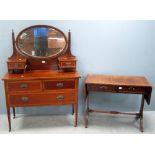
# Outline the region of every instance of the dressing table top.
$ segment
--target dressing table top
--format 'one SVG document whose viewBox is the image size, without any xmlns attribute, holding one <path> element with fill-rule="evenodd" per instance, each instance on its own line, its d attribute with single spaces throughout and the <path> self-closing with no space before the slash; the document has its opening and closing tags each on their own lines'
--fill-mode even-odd
<svg viewBox="0 0 155 155">
<path fill-rule="evenodd" d="M 34 71 L 26 72 L 23 74 L 12 74 L 6 73 L 4 77 L 3 76 L 3 80 L 18 80 L 22 79 L 20 80 L 27 79 L 31 80 L 36 79 L 47 79 L 64 78 L 62 79 L 69 78 L 67 79 L 74 78 L 80 78 L 80 74 L 77 71 L 73 72 L 63 72 L 55 70 L 56 71 L 52 70 L 51 71 L 47 70 L 43 70 L 41 71 L 38 70 Z"/>
</svg>

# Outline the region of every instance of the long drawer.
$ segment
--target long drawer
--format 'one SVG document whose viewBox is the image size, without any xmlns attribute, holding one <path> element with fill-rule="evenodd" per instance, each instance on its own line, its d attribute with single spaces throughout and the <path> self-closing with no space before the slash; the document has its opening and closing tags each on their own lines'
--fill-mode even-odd
<svg viewBox="0 0 155 155">
<path fill-rule="evenodd" d="M 136 87 L 128 86 L 119 86 L 105 85 L 92 84 L 87 86 L 89 91 L 98 91 L 109 92 L 124 93 L 144 93 L 145 91 L 145 87 L 138 87 L 134 86 Z"/>
<path fill-rule="evenodd" d="M 38 91 L 42 90 L 42 84 L 40 80 L 36 80 L 34 81 L 16 81 L 8 82 L 7 85 L 7 91 L 12 92 L 27 91 L 29 92 L 32 91 L 30 92 L 34 91 Z"/>
<path fill-rule="evenodd" d="M 39 106 L 50 105 L 57 105 L 70 104 L 74 104 L 75 102 L 75 93 L 50 93 L 46 94 L 42 93 L 36 93 L 34 94 L 21 94 L 13 95 L 9 95 L 9 101 L 8 101 L 10 106 L 19 106 L 19 107 L 26 106 L 41 105 Z"/>
</svg>

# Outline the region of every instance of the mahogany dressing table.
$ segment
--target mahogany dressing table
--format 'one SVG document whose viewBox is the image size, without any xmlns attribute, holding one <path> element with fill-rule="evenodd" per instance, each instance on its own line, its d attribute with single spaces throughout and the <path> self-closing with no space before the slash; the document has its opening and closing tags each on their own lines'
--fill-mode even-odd
<svg viewBox="0 0 155 155">
<path fill-rule="evenodd" d="M 12 108 L 14 117 L 15 119 L 15 108 L 18 107 L 47 106 L 59 106 L 72 105 L 72 112 L 74 115 L 74 107 L 75 109 L 75 126 L 77 126 L 78 118 L 78 92 L 79 80 L 80 76 L 76 69 L 76 58 L 71 52 L 71 32 L 68 33 L 68 39 L 62 31 L 52 26 L 44 25 L 35 25 L 25 29 L 20 32 L 15 41 L 14 32 L 12 32 L 13 53 L 11 57 L 9 57 L 7 62 L 8 68 L 8 73 L 3 77 L 5 89 L 7 111 L 9 127 L 9 131 L 11 131 L 11 127 L 10 108 Z"/>
<path fill-rule="evenodd" d="M 140 129 L 142 133 L 143 131 L 143 115 L 144 105 L 144 101 L 145 99 L 147 103 L 150 104 L 151 93 L 152 91 L 152 87 L 151 85 L 145 77 L 126 76 L 121 76 L 103 75 L 88 75 L 85 82 L 86 97 L 86 101 L 85 120 L 85 126 L 87 129 L 88 124 L 88 121 L 89 113 L 92 112 L 106 113 L 113 114 L 120 114 L 135 115 L 136 117 L 136 119 L 140 119 Z M 90 92 L 105 92 L 116 93 L 135 94 L 142 94 L 142 97 L 141 104 L 139 112 L 132 112 L 134 113 L 124 112 L 111 111 L 99 110 L 91 109 L 89 106 L 89 96 Z"/>
</svg>

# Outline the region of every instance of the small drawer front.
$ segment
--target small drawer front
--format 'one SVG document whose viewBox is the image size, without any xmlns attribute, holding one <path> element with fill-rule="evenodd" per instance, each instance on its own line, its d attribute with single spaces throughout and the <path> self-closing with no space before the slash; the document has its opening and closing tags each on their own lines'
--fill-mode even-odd
<svg viewBox="0 0 155 155">
<path fill-rule="evenodd" d="M 20 107 L 24 106 L 35 105 L 33 106 L 38 105 L 38 106 L 40 105 L 42 106 L 47 105 L 68 104 L 74 104 L 75 100 L 75 94 L 73 93 L 58 93 L 44 94 L 40 93 L 42 94 L 31 94 L 15 95 L 10 95 L 9 98 L 9 104 L 12 106 L 22 106 Z"/>
<path fill-rule="evenodd" d="M 73 80 L 71 81 L 44 81 L 44 87 L 46 90 L 59 89 L 74 89 L 75 87 L 75 81 Z"/>
<path fill-rule="evenodd" d="M 8 66 L 9 69 L 24 69 L 25 67 L 25 63 L 9 63 Z"/>
<path fill-rule="evenodd" d="M 115 87 L 114 86 L 106 85 L 99 85 L 89 84 L 88 86 L 87 84 L 87 89 L 90 91 L 100 91 L 111 92 L 115 90 Z"/>
<path fill-rule="evenodd" d="M 60 66 L 63 67 L 76 67 L 76 61 L 64 61 L 60 63 Z"/>
<path fill-rule="evenodd" d="M 42 89 L 41 82 L 42 81 L 38 81 L 34 80 L 36 81 L 18 81 L 8 82 L 7 86 L 7 90 L 10 92 L 23 91 L 40 91 Z"/>
</svg>

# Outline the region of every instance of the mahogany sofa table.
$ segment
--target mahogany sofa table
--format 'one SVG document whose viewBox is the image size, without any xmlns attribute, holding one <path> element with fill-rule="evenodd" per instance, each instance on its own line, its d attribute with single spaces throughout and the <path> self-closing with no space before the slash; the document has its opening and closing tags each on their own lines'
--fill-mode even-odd
<svg viewBox="0 0 155 155">
<path fill-rule="evenodd" d="M 140 119 L 140 129 L 142 133 L 143 131 L 143 119 L 144 101 L 146 101 L 148 105 L 149 103 L 150 105 L 151 94 L 152 90 L 152 86 L 151 85 L 145 77 L 129 76 L 121 76 L 103 75 L 88 75 L 85 82 L 86 100 L 85 120 L 85 126 L 87 129 L 88 123 L 88 121 L 89 113 L 92 112 L 107 113 L 112 114 L 120 114 L 135 115 L 137 120 Z M 90 92 L 107 92 L 116 93 L 135 94 L 142 94 L 142 97 L 141 104 L 139 112 L 126 112 L 108 111 L 91 109 L 89 106 L 89 96 Z"/>
</svg>

